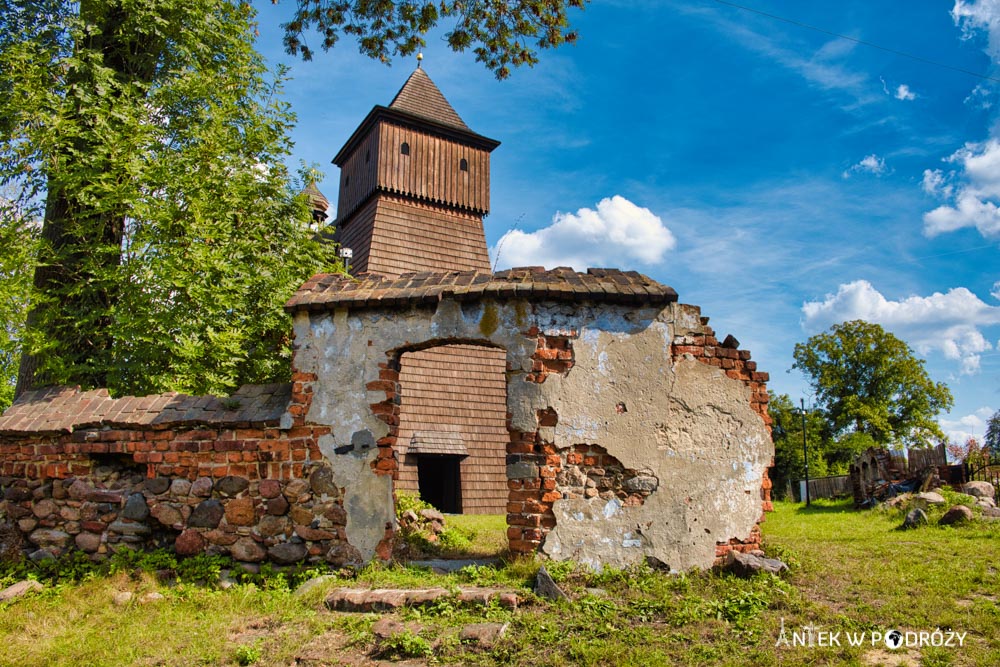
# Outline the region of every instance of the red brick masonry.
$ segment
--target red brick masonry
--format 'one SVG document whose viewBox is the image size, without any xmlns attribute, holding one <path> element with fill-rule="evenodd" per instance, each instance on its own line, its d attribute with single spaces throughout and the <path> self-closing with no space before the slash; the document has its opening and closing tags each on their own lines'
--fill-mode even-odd
<svg viewBox="0 0 1000 667">
<path fill-rule="evenodd" d="M 243 387 L 229 399 L 171 394 L 113 399 L 103 390 L 83 392 L 70 388 L 53 388 L 25 394 L 0 420 L 0 513 L 17 523 L 32 550 L 44 550 L 55 555 L 75 546 L 99 560 L 124 544 L 173 545 L 181 555 L 203 552 L 230 554 L 238 560 L 252 562 L 268 559 L 282 563 L 322 559 L 339 564 L 360 559 L 346 541 L 342 489 L 336 487 L 316 441 L 330 429 L 305 424 L 313 376 L 298 373 L 291 384 Z"/>
</svg>

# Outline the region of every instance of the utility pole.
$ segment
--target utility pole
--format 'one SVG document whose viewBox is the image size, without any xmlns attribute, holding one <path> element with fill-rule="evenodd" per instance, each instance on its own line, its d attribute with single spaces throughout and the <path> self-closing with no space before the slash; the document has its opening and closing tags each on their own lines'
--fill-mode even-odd
<svg viewBox="0 0 1000 667">
<path fill-rule="evenodd" d="M 811 503 L 809 485 L 809 470 L 807 444 L 806 421 L 806 413 L 804 405 L 804 398 L 800 398 L 801 404 L 803 448 L 805 477 L 805 495 L 806 507 L 810 507 Z"/>
</svg>

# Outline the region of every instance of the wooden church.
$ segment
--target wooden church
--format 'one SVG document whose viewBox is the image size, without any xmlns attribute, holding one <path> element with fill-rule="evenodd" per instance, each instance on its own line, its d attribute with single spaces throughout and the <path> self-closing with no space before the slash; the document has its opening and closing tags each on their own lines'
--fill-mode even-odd
<svg viewBox="0 0 1000 667">
<path fill-rule="evenodd" d="M 489 212 L 490 154 L 500 143 L 470 130 L 426 73 L 419 65 L 388 106 L 375 106 L 332 160 L 341 169 L 334 240 L 352 251 L 351 274 L 371 273 L 395 278 L 406 273 L 478 270 L 491 271 L 482 220 Z M 506 356 L 503 349 L 452 344 L 402 354 L 400 380 L 401 390 L 397 489 L 416 493 L 442 511 L 456 513 L 505 513 L 507 496 L 506 467 Z"/>
</svg>

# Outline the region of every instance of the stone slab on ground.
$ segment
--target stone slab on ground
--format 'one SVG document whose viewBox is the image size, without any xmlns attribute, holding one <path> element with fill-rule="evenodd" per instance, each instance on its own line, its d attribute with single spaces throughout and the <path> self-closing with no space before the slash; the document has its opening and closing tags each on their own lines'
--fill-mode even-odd
<svg viewBox="0 0 1000 667">
<path fill-rule="evenodd" d="M 534 590 L 537 595 L 553 601 L 568 601 L 570 597 L 559 587 L 543 565 L 537 572 Z"/>
<path fill-rule="evenodd" d="M 408 632 L 418 636 L 422 628 L 420 624 L 413 622 L 409 622 L 405 623 L 392 618 L 381 618 L 372 625 L 371 632 L 377 639 L 384 640 Z"/>
<path fill-rule="evenodd" d="M 389 611 L 403 607 L 421 606 L 430 604 L 440 599 L 454 596 L 459 603 L 485 606 L 495 600 L 504 608 L 513 609 L 517 607 L 518 597 L 516 593 L 504 589 L 471 587 L 458 589 L 457 595 L 445 588 L 405 589 L 375 589 L 339 588 L 334 590 L 326 597 L 325 604 L 327 608 L 337 611 L 367 612 L 372 611 Z"/>
<path fill-rule="evenodd" d="M 0 591 L 0 602 L 4 602 L 24 595 L 29 592 L 37 592 L 43 590 L 43 585 L 37 581 L 31 580 L 23 580 L 12 585 Z"/>
<path fill-rule="evenodd" d="M 789 570 L 788 566 L 779 559 L 762 557 L 752 554 L 729 551 L 726 556 L 726 560 L 720 569 L 730 572 L 741 578 L 748 578 L 759 572 L 767 572 L 778 575 Z"/>
<path fill-rule="evenodd" d="M 508 623 L 478 623 L 466 625 L 462 628 L 459 635 L 460 641 L 464 643 L 477 644 L 480 648 L 487 649 L 492 648 L 496 643 L 500 639 L 505 635 L 509 625 Z"/>
</svg>

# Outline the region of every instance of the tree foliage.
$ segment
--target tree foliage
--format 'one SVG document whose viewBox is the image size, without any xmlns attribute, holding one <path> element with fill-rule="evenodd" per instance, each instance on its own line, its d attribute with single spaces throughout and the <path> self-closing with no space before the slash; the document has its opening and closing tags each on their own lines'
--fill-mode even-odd
<svg viewBox="0 0 1000 667">
<path fill-rule="evenodd" d="M 7 197 L 0 193 L 0 258 L 0 410 L 4 409 L 13 401 L 16 376 L 20 360 L 22 334 L 26 316 L 39 229 L 37 222 L 26 218 L 23 212 Z"/>
<path fill-rule="evenodd" d="M 953 399 L 947 387 L 930 379 L 921 360 L 917 358 L 905 343 L 876 324 L 855 320 L 835 325 L 827 332 L 818 334 L 794 347 L 795 366 L 807 375 L 834 433 L 838 435 L 853 432 L 869 435 L 878 445 L 894 443 L 916 446 L 929 445 L 945 436 L 934 419 L 938 413 L 951 407 Z"/>
<path fill-rule="evenodd" d="M 984 449 L 988 451 L 995 460 L 1000 460 L 1000 410 L 997 410 L 988 420 L 983 445 Z"/>
<path fill-rule="evenodd" d="M 288 130 L 294 118 L 280 98 L 282 77 L 271 78 L 253 47 L 253 12 L 248 2 L 229 0 L 0 0 L 0 183 L 8 192 L 0 237 L 28 253 L 5 256 L 0 283 L 5 329 L 0 344 L 0 370 L 9 381 L 14 360 L 21 356 L 21 389 L 42 382 L 108 386 L 115 392 L 144 393 L 168 389 L 219 393 L 242 383 L 275 379 L 287 372 L 288 324 L 279 305 L 312 271 L 334 267 L 333 249 L 313 238 L 303 202 L 296 200 L 284 162 L 289 152 Z M 449 45 L 457 51 L 468 49 L 501 79 L 509 75 L 510 67 L 537 63 L 538 51 L 576 40 L 568 19 L 570 8 L 582 9 L 589 0 L 534 0 L 451 2 L 299 0 L 285 29 L 287 50 L 311 58 L 304 34 L 315 28 L 327 50 L 344 34 L 357 38 L 362 53 L 381 60 L 414 52 L 439 21 L 450 20 Z"/>
<path fill-rule="evenodd" d="M 963 444 L 951 442 L 946 444 L 946 451 L 949 458 L 952 462 L 966 464 L 970 469 L 975 470 L 982 466 L 989 464 L 991 459 L 989 449 L 980 443 L 973 437 L 968 437 Z"/>
<path fill-rule="evenodd" d="M 332 247 L 320 243 L 309 227 L 310 215 L 283 163 L 290 151 L 288 132 L 295 118 L 280 97 L 283 75 L 271 76 L 253 45 L 250 6 L 229 0 L 123 0 L 0 0 L 0 178 L 22 220 L 43 219 L 25 344 L 46 382 L 106 385 L 118 393 L 145 393 L 170 389 L 199 393 L 228 391 L 241 383 L 275 380 L 287 374 L 289 324 L 280 307 L 291 291 L 314 271 L 335 266 Z M 17 231 L 6 215 L 3 234 Z"/>
<path fill-rule="evenodd" d="M 426 44 L 423 36 L 442 20 L 452 20 L 451 28 L 446 35 L 447 44 L 458 53 L 471 48 L 477 58 L 500 79 L 508 78 L 511 66 L 532 65 L 538 63 L 538 50 L 575 42 L 578 34 L 569 28 L 569 8 L 583 9 L 590 0 L 404 0 L 400 1 L 340 0 L 296 0 L 296 8 L 292 19 L 284 25 L 286 49 L 292 54 L 299 54 L 307 60 L 312 58 L 313 50 L 307 43 L 306 33 L 313 29 L 322 37 L 321 48 L 332 48 L 343 34 L 355 37 L 363 54 L 387 63 L 393 55 L 407 56 Z"/>
<path fill-rule="evenodd" d="M 776 498 L 783 496 L 788 483 L 803 479 L 805 475 L 805 454 L 803 450 L 802 426 L 803 422 L 801 409 L 795 405 L 788 395 L 780 394 L 771 397 L 768 408 L 772 421 L 772 437 L 775 447 L 775 463 L 770 472 Z M 808 450 L 810 478 L 847 474 L 850 465 L 858 454 L 875 443 L 867 434 L 850 432 L 836 438 L 823 410 L 817 409 L 807 409 L 805 413 L 806 445 Z"/>
</svg>

